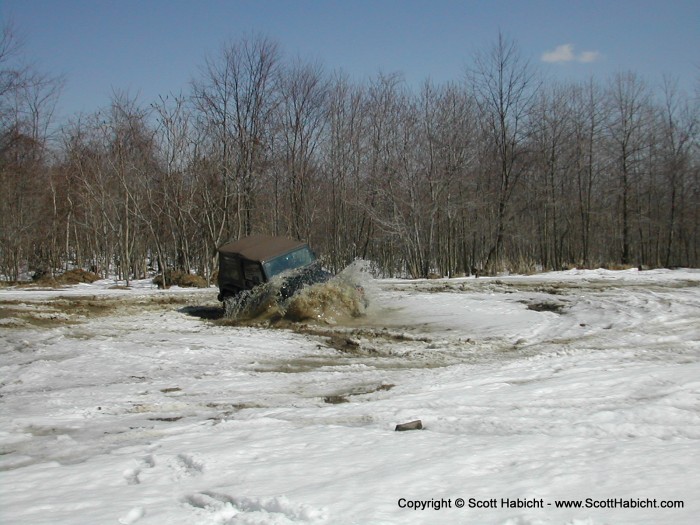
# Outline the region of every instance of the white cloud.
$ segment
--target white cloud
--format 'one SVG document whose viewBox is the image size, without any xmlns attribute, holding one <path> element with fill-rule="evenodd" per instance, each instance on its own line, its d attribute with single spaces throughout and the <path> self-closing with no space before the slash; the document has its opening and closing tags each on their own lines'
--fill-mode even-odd
<svg viewBox="0 0 700 525">
<path fill-rule="evenodd" d="M 542 61 L 552 63 L 560 63 L 576 61 L 583 63 L 589 63 L 597 61 L 601 58 L 601 54 L 597 51 L 586 51 L 576 54 L 574 51 L 574 46 L 567 43 L 556 47 L 553 51 L 548 51 L 542 54 L 541 59 Z"/>
<path fill-rule="evenodd" d="M 574 60 L 573 45 L 569 44 L 564 44 L 559 46 L 558 46 L 552 51 L 547 52 L 543 53 L 541 59 L 546 62 L 566 62 Z"/>
</svg>

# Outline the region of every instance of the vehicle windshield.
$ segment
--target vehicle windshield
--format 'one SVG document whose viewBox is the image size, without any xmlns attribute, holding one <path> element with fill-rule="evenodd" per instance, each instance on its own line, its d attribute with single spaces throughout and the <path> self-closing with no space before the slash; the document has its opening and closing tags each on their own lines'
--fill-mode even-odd
<svg viewBox="0 0 700 525">
<path fill-rule="evenodd" d="M 291 252 L 268 261 L 263 264 L 266 275 L 270 278 L 283 272 L 307 266 L 315 261 L 315 256 L 306 245 Z"/>
</svg>

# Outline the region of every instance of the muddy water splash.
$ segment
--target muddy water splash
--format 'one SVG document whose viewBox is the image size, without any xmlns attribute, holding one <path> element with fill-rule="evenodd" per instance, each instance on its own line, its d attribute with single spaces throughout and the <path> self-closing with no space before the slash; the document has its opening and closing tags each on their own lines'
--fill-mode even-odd
<svg viewBox="0 0 700 525">
<path fill-rule="evenodd" d="M 315 322 L 334 325 L 345 322 L 365 315 L 373 285 L 368 261 L 356 261 L 337 275 L 326 282 L 306 286 L 287 300 L 282 299 L 279 292 L 284 282 L 285 276 L 276 278 L 249 291 L 245 291 L 225 304 L 225 318 L 227 323 L 242 324 L 274 324 L 286 322 Z"/>
</svg>

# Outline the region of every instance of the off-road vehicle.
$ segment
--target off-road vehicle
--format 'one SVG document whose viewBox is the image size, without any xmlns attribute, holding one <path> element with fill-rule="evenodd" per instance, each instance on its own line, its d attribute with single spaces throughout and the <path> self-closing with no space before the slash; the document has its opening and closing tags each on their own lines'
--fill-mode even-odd
<svg viewBox="0 0 700 525">
<path fill-rule="evenodd" d="M 253 235 L 223 245 L 218 249 L 219 259 L 218 285 L 219 289 L 218 299 L 223 302 L 227 313 L 232 303 L 239 299 L 242 292 L 250 290 L 279 276 L 280 282 L 276 293 L 284 300 L 290 297 L 306 285 L 327 281 L 334 276 L 321 268 L 320 262 L 306 243 L 285 237 Z"/>
</svg>

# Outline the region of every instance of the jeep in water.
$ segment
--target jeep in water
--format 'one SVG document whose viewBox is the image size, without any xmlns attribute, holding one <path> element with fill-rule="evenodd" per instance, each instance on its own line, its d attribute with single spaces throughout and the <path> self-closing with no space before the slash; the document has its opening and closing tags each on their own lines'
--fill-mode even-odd
<svg viewBox="0 0 700 525">
<path fill-rule="evenodd" d="M 254 235 L 223 245 L 218 249 L 219 257 L 219 269 L 217 281 L 219 289 L 218 300 L 223 302 L 227 315 L 232 309 L 232 304 L 240 299 L 240 294 L 264 283 L 270 282 L 274 277 L 285 274 L 281 282 L 278 293 L 282 300 L 289 298 L 306 285 L 328 281 L 333 275 L 322 269 L 319 261 L 306 243 L 285 237 Z"/>
</svg>

